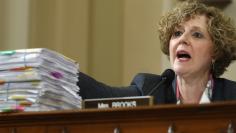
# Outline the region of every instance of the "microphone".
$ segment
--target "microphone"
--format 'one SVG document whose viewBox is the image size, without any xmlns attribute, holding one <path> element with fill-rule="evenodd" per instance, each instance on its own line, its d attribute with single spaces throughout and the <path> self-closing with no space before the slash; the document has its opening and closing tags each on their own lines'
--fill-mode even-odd
<svg viewBox="0 0 236 133">
<path fill-rule="evenodd" d="M 161 81 L 147 94 L 150 95 L 151 95 L 155 93 L 161 85 L 165 83 L 166 84 L 170 84 L 173 80 L 175 77 L 175 72 L 171 69 L 166 69 L 161 75 Z"/>
</svg>

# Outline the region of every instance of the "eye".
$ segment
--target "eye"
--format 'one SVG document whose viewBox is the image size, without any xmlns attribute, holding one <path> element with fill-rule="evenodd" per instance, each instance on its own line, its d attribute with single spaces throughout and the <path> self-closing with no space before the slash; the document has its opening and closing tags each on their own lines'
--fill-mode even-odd
<svg viewBox="0 0 236 133">
<path fill-rule="evenodd" d="M 180 31 L 175 31 L 172 36 L 174 37 L 178 37 L 182 35 L 183 33 Z"/>
<path fill-rule="evenodd" d="M 199 32 L 194 32 L 193 35 L 194 37 L 199 38 L 203 38 L 203 34 Z"/>
</svg>

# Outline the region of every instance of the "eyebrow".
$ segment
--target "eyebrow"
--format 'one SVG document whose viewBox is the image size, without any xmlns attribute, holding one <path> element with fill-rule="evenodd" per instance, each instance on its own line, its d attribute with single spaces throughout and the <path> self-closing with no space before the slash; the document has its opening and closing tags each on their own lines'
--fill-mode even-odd
<svg viewBox="0 0 236 133">
<path fill-rule="evenodd" d="M 191 30 L 202 30 L 200 31 L 205 30 L 200 27 L 198 26 L 193 26 L 192 28 L 191 26 Z"/>
<path fill-rule="evenodd" d="M 198 30 L 202 31 L 206 31 L 204 29 L 199 26 L 192 26 L 190 31 Z M 178 25 L 173 29 L 177 30 L 175 29 L 184 29 L 184 26 L 180 25 Z"/>
</svg>

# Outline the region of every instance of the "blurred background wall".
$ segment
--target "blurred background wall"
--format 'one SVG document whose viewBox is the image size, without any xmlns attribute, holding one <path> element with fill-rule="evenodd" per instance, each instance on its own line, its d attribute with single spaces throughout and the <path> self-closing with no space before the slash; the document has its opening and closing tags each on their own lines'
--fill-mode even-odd
<svg viewBox="0 0 236 133">
<path fill-rule="evenodd" d="M 48 48 L 59 52 L 79 62 L 80 66 L 80 70 L 92 76 L 96 79 L 111 85 L 128 85 L 137 73 L 142 72 L 159 74 L 165 69 L 170 67 L 167 58 L 161 53 L 157 30 L 157 24 L 162 14 L 172 8 L 179 1 L 175 0 L 0 0 L 0 49 L 3 50 L 42 47 Z M 235 0 L 233 0 L 230 4 L 223 8 L 224 12 L 232 17 L 236 20 L 235 7 L 236 7 Z M 236 72 L 235 63 L 230 66 L 228 72 L 223 76 L 231 79 L 236 80 Z"/>
</svg>

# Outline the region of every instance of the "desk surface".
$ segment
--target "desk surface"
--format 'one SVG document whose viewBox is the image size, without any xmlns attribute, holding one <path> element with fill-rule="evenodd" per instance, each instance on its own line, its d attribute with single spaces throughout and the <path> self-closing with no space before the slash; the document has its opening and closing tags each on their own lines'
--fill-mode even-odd
<svg viewBox="0 0 236 133">
<path fill-rule="evenodd" d="M 221 102 L 217 103 L 206 104 L 194 105 L 158 105 L 145 107 L 125 108 L 100 109 L 89 109 L 67 110 L 59 111 L 37 112 L 29 112 L 7 113 L 0 113 L 0 126 L 8 125 L 14 125 L 31 124 L 38 123 L 36 124 L 55 123 L 85 123 L 110 122 L 122 122 L 152 120 L 171 120 L 175 119 L 176 120 L 183 119 L 187 120 L 196 119 L 214 119 L 216 116 L 219 120 L 221 118 L 228 119 L 226 118 L 232 119 L 232 118 L 236 119 L 236 102 Z"/>
</svg>

